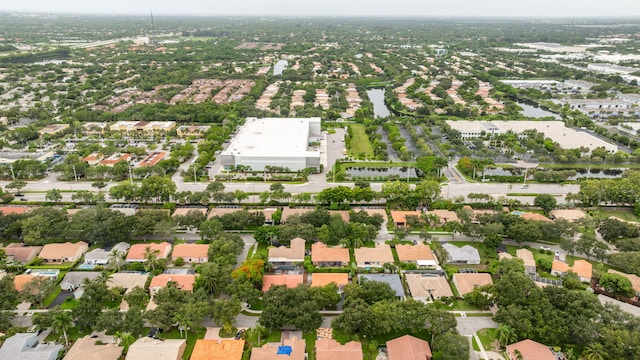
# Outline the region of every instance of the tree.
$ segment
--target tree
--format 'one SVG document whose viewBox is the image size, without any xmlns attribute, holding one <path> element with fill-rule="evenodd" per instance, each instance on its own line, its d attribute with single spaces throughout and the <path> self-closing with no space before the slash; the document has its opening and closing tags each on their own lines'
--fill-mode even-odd
<svg viewBox="0 0 640 360">
<path fill-rule="evenodd" d="M 222 326 L 223 330 L 227 333 L 231 332 L 233 328 L 235 319 L 242 309 L 239 301 L 234 299 L 229 300 L 218 300 L 213 302 L 212 307 L 212 312 L 214 320 L 218 326 Z"/>
<path fill-rule="evenodd" d="M 138 286 L 135 286 L 132 290 L 125 294 L 123 299 L 128 303 L 130 309 L 136 309 L 141 310 L 145 308 L 149 299 L 149 295 L 146 291 Z"/>
<path fill-rule="evenodd" d="M 126 348 L 128 348 L 135 340 L 134 336 L 129 332 L 123 332 L 117 331 L 114 335 L 114 339 L 118 340 L 117 344 Z"/>
<path fill-rule="evenodd" d="M 65 340 L 65 346 L 69 347 L 67 332 L 73 325 L 73 320 L 71 316 L 70 312 L 64 311 L 57 311 L 52 317 L 51 324 L 51 328 L 52 326 L 54 332 L 58 333 L 62 332 L 64 336 Z"/>
<path fill-rule="evenodd" d="M 543 210 L 546 215 L 548 215 L 550 210 L 554 209 L 557 207 L 557 203 L 556 198 L 549 194 L 538 194 L 534 199 L 534 205 L 539 207 Z"/>
<path fill-rule="evenodd" d="M 101 190 L 107 186 L 107 183 L 102 180 L 98 180 L 100 181 L 96 181 L 91 184 L 92 187 L 98 189 L 100 193 L 101 192 L 103 191 Z"/>
<path fill-rule="evenodd" d="M 217 219 L 210 219 L 201 223 L 199 227 L 201 238 L 204 240 L 211 240 L 224 231 L 222 223 Z"/>
<path fill-rule="evenodd" d="M 504 347 L 510 344 L 517 342 L 518 338 L 514 328 L 507 325 L 499 325 L 495 332 L 495 335 L 499 342 L 502 347 Z"/>
<path fill-rule="evenodd" d="M 160 250 L 151 248 L 152 247 L 148 246 L 144 249 L 143 256 L 145 260 L 146 267 L 152 271 L 155 270 L 156 265 L 157 267 L 157 262 L 159 254 L 160 254 Z"/>
<path fill-rule="evenodd" d="M 6 189 L 15 189 L 17 193 L 18 192 L 27 185 L 26 181 L 25 181 L 21 179 L 14 179 L 5 186 Z"/>
<path fill-rule="evenodd" d="M 433 360 L 450 360 L 469 359 L 469 342 L 466 337 L 450 332 L 436 337 L 432 343 L 433 355 Z"/>
<path fill-rule="evenodd" d="M 60 191 L 60 190 L 54 188 L 46 192 L 45 199 L 48 201 L 56 202 L 56 203 L 61 201 L 62 199 L 62 195 Z"/>
<path fill-rule="evenodd" d="M 21 296 L 23 301 L 27 301 L 33 304 L 37 307 L 39 307 L 47 296 L 53 291 L 56 286 L 55 282 L 49 278 L 40 276 L 35 276 L 32 280 L 25 284 L 21 292 Z"/>
<path fill-rule="evenodd" d="M 610 292 L 626 297 L 632 297 L 635 293 L 631 281 L 626 277 L 618 274 L 612 273 L 605 273 L 602 274 L 599 282 L 600 286 Z"/>
<path fill-rule="evenodd" d="M 18 302 L 19 294 L 14 285 L 12 276 L 4 276 L 0 281 L 0 294 L 3 294 L 0 297 L 0 310 L 14 310 Z"/>
<path fill-rule="evenodd" d="M 608 358 L 607 353 L 603 345 L 597 342 L 594 342 L 587 345 L 583 351 L 582 354 L 586 360 L 603 360 Z"/>
</svg>

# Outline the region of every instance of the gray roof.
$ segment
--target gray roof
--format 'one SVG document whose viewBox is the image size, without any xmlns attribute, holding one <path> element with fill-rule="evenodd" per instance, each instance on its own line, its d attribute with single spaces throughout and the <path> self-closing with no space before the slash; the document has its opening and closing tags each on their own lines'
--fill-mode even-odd
<svg viewBox="0 0 640 360">
<path fill-rule="evenodd" d="M 113 246 L 112 250 L 106 250 L 101 248 L 90 251 L 85 254 L 85 260 L 89 259 L 90 260 L 108 260 L 113 250 L 117 250 L 121 253 L 126 253 L 130 247 L 129 243 L 121 242 Z"/>
<path fill-rule="evenodd" d="M 447 251 L 448 255 L 447 260 L 453 262 L 457 262 L 480 261 L 480 256 L 478 250 L 468 245 L 462 247 L 458 247 L 448 243 L 446 243 L 441 246 Z"/>
<path fill-rule="evenodd" d="M 63 346 L 56 344 L 52 345 L 44 344 L 38 344 L 37 336 L 36 333 L 18 333 L 6 340 L 0 350 L 0 359 L 27 360 L 53 360 L 57 359 L 58 353 L 63 350 Z"/>
<path fill-rule="evenodd" d="M 98 272 L 75 271 L 71 271 L 66 274 L 61 284 L 66 283 L 77 285 L 82 285 L 84 279 L 86 278 L 92 280 L 98 277 L 102 273 Z"/>
<path fill-rule="evenodd" d="M 392 289 L 396 294 L 397 298 L 398 297 L 404 298 L 405 294 L 400 278 L 398 274 L 359 274 L 358 277 L 360 279 L 365 279 L 368 281 L 374 281 L 383 282 L 389 284 Z"/>
</svg>

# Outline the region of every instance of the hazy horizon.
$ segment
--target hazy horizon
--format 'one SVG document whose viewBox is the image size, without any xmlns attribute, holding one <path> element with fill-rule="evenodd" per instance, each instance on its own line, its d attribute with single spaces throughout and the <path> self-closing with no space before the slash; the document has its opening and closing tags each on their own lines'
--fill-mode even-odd
<svg viewBox="0 0 640 360">
<path fill-rule="evenodd" d="M 146 0 L 133 2 L 121 0 L 114 0 L 107 2 L 91 2 L 75 0 L 26 0 L 0 5 L 0 12 L 52 13 L 58 14 L 109 15 L 147 15 L 151 9 L 155 15 L 166 16 L 296 16 L 337 17 L 485 17 L 528 18 L 627 18 L 640 16 L 640 2 L 628 0 L 613 0 L 606 2 L 591 0 L 578 1 L 572 0 L 559 2 L 550 0 L 528 1 L 487 0 L 482 2 L 470 0 L 461 0 L 447 3 L 432 1 L 408 0 L 395 0 L 391 8 L 389 1 L 375 0 L 353 0 L 349 1 L 327 0 L 321 3 L 307 3 L 296 0 L 276 0 L 272 1 L 248 0 L 219 4 L 198 0 L 169 1 L 165 0 Z"/>
</svg>

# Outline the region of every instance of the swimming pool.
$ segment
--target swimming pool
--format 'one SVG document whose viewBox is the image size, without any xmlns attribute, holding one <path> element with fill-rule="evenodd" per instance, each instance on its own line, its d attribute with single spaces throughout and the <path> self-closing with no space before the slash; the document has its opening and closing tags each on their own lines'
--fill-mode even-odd
<svg viewBox="0 0 640 360">
<path fill-rule="evenodd" d="M 95 269 L 96 266 L 95 265 L 87 264 L 82 264 L 77 267 L 78 270 L 91 270 Z"/>
</svg>

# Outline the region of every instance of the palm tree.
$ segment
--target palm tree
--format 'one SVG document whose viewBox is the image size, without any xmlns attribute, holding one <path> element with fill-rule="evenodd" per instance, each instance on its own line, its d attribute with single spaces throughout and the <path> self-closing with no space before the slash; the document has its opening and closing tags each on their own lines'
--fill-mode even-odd
<svg viewBox="0 0 640 360">
<path fill-rule="evenodd" d="M 500 325 L 496 330 L 495 335 L 499 342 L 501 346 L 505 346 L 509 344 L 517 341 L 518 339 L 516 332 L 514 328 L 508 325 Z"/>
<path fill-rule="evenodd" d="M 185 335 L 185 339 L 187 339 L 188 335 L 188 329 L 191 327 L 192 323 L 190 319 L 186 316 L 180 313 L 175 314 L 173 321 L 174 320 L 178 325 L 178 329 L 182 337 L 183 330 Z"/>
<path fill-rule="evenodd" d="M 525 360 L 523 354 L 520 352 L 521 351 L 517 349 L 515 350 L 514 351 L 515 360 Z"/>
<path fill-rule="evenodd" d="M 586 346 L 582 354 L 586 360 L 605 360 L 608 356 L 603 345 L 599 343 L 595 342 L 596 343 L 591 343 Z"/>
<path fill-rule="evenodd" d="M 160 253 L 161 252 L 157 249 L 152 249 L 150 246 L 146 247 L 143 254 L 147 265 L 152 271 L 155 270 L 156 262 L 157 262 L 157 258 Z"/>
<path fill-rule="evenodd" d="M 69 311 L 60 311 L 52 316 L 51 326 L 56 333 L 62 332 L 65 339 L 65 346 L 69 347 L 68 341 L 67 330 L 71 328 L 73 324 L 73 320 Z"/>
<path fill-rule="evenodd" d="M 117 271 L 119 271 L 120 265 L 121 260 L 124 260 L 124 256 L 125 254 L 117 249 L 112 249 L 111 253 L 109 255 L 109 263 L 113 263 L 115 266 Z"/>
<path fill-rule="evenodd" d="M 133 343 L 135 339 L 131 333 L 129 332 L 124 332 L 116 331 L 114 335 L 115 339 L 119 340 L 118 344 L 127 347 Z"/>
<path fill-rule="evenodd" d="M 93 281 L 97 283 L 102 283 L 107 284 L 111 277 L 111 275 L 110 273 L 106 271 L 102 271 L 99 276 L 96 277 Z"/>
</svg>

